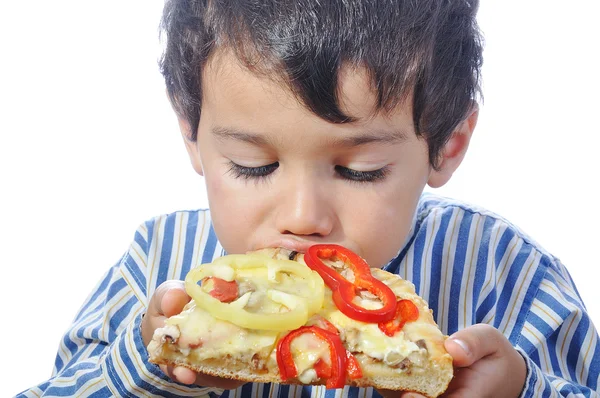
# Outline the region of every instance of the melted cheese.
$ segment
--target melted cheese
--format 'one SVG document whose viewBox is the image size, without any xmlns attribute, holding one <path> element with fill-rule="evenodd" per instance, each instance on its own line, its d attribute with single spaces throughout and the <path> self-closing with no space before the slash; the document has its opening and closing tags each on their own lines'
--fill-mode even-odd
<svg viewBox="0 0 600 398">
<path fill-rule="evenodd" d="M 312 374 L 305 374 L 307 370 L 312 369 L 317 361 L 321 359 L 329 364 L 331 363 L 329 349 L 329 345 L 324 341 L 311 333 L 305 333 L 292 340 L 290 347 L 296 366 L 298 374 L 306 378 L 315 376 L 314 377 L 316 381 L 316 373 Z"/>
<path fill-rule="evenodd" d="M 182 354 L 192 355 L 199 360 L 210 358 L 221 358 L 226 355 L 237 356 L 249 353 L 255 353 L 266 349 L 270 351 L 275 344 L 278 334 L 277 332 L 267 331 L 247 330 L 225 321 L 218 320 L 203 310 L 195 306 L 192 301 L 182 314 L 169 318 L 166 322 L 166 326 L 178 326 L 180 334 L 177 343 Z"/>
</svg>

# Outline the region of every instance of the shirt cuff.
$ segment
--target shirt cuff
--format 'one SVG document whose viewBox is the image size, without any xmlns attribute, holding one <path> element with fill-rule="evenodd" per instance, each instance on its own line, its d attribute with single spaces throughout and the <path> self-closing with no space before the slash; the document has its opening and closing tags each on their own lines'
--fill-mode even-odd
<svg viewBox="0 0 600 398">
<path fill-rule="evenodd" d="M 148 353 L 143 341 L 141 333 L 141 322 L 143 315 L 138 315 L 121 334 L 116 337 L 102 362 L 102 370 L 107 384 L 114 396 L 130 397 L 151 396 L 163 396 L 167 393 L 174 397 L 196 397 L 204 395 L 220 395 L 222 390 L 216 388 L 189 386 L 172 381 L 162 372 L 158 366 L 149 362 Z"/>
<path fill-rule="evenodd" d="M 525 383 L 519 398 L 525 398 L 550 397 L 552 393 L 551 387 L 544 376 L 540 368 L 521 350 L 517 348 L 517 350 L 525 360 L 527 372 Z"/>
</svg>

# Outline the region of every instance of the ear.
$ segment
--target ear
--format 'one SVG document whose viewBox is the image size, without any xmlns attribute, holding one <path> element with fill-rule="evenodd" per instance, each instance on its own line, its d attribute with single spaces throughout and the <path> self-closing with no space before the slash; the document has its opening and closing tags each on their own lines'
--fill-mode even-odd
<svg viewBox="0 0 600 398">
<path fill-rule="evenodd" d="M 428 181 L 428 185 L 433 188 L 439 188 L 448 182 L 452 176 L 454 172 L 460 165 L 466 153 L 473 133 L 476 125 L 479 111 L 478 105 L 474 103 L 471 109 L 468 117 L 459 124 L 452 134 L 450 138 L 441 151 L 441 157 L 438 169 L 432 169 Z"/>
<path fill-rule="evenodd" d="M 180 129 L 186 149 L 190 158 L 191 163 L 195 171 L 200 175 L 204 175 L 199 152 L 197 147 L 197 143 L 191 139 L 192 136 L 189 122 L 181 116 L 177 115 L 177 117 Z"/>
</svg>

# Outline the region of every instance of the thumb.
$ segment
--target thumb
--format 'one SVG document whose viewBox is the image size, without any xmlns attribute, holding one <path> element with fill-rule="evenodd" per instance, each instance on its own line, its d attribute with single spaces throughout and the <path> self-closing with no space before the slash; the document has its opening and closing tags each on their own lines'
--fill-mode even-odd
<svg viewBox="0 0 600 398">
<path fill-rule="evenodd" d="M 454 367 L 467 367 L 487 356 L 493 356 L 507 343 L 506 339 L 498 330 L 491 326 L 486 324 L 476 324 L 455 333 L 445 341 L 445 347 L 448 352 L 453 358 Z"/>
<path fill-rule="evenodd" d="M 152 298 L 152 305 L 157 313 L 168 317 L 179 314 L 183 308 L 190 300 L 190 299 L 185 290 L 183 281 L 175 280 L 169 280 L 160 285 L 155 292 Z"/>
</svg>

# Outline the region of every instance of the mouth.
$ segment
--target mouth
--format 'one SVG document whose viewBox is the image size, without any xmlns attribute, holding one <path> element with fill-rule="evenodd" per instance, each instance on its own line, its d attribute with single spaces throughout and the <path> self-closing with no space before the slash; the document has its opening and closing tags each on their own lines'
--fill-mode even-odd
<svg viewBox="0 0 600 398">
<path fill-rule="evenodd" d="M 312 245 L 316 244 L 316 242 L 307 241 L 303 241 L 292 238 L 281 238 L 276 240 L 265 246 L 269 248 L 283 248 L 293 252 L 305 253 L 308 249 Z"/>
</svg>

